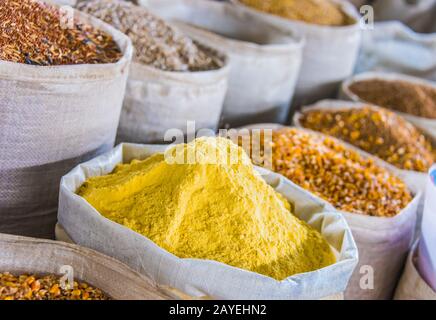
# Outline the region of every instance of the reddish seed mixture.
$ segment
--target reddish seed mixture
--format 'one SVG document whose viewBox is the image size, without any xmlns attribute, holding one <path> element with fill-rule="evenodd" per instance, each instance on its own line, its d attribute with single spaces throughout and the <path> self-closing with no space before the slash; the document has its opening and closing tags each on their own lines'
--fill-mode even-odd
<svg viewBox="0 0 436 320">
<path fill-rule="evenodd" d="M 119 60 L 122 54 L 119 48 L 110 35 L 91 26 L 75 20 L 71 30 L 61 23 L 61 16 L 59 10 L 55 7 L 36 0 L 0 0 L 0 60 L 43 66 L 55 65 L 113 63 Z"/>
</svg>

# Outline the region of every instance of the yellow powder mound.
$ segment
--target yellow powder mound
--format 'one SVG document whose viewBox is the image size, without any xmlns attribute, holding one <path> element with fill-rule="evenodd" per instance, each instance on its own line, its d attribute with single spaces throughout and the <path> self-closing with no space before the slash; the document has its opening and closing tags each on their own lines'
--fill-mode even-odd
<svg viewBox="0 0 436 320">
<path fill-rule="evenodd" d="M 122 224 L 147 237 L 163 248 L 181 258 L 194 258 L 215 260 L 233 266 L 263 274 L 280 280 L 297 273 L 308 272 L 327 266 L 335 262 L 335 258 L 329 246 L 320 233 L 290 213 L 290 204 L 258 175 L 244 151 L 227 139 L 219 138 L 200 138 L 191 143 L 173 147 L 165 154 L 156 154 L 144 160 L 120 165 L 109 175 L 91 178 L 77 192 L 82 196 L 104 216 L 118 223 Z M 180 150 L 182 155 L 197 155 L 197 164 L 175 164 L 164 155 L 176 155 L 176 150 Z"/>
<path fill-rule="evenodd" d="M 283 17 L 289 19 L 302 21 L 313 24 L 332 26 L 340 26 L 350 24 L 351 20 L 339 7 L 339 6 L 328 0 L 241 0 L 241 2 L 258 10 Z"/>
</svg>

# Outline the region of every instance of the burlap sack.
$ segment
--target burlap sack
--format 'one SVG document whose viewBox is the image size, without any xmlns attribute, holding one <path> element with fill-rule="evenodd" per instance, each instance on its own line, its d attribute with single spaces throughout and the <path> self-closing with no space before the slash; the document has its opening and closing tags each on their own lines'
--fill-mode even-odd
<svg viewBox="0 0 436 320">
<path fill-rule="evenodd" d="M 362 32 L 362 45 L 356 67 L 355 73 L 359 73 L 371 71 L 376 72 L 395 72 L 401 74 L 405 74 L 434 81 L 436 81 L 436 34 L 418 34 L 400 22 L 396 21 L 389 21 L 376 23 L 373 29 L 369 29 Z"/>
<path fill-rule="evenodd" d="M 426 174 L 410 171 L 400 170 L 378 158 L 371 155 L 345 142 L 338 140 L 351 149 L 356 151 L 364 157 L 373 159 L 376 164 L 385 168 L 402 179 L 415 196 L 411 203 L 397 215 L 391 218 L 376 217 L 359 215 L 343 211 L 344 216 L 349 224 L 359 250 L 359 263 L 353 274 L 345 294 L 345 299 L 391 299 L 402 269 L 415 235 L 419 230 L 417 222 L 418 215 L 422 217 L 422 195 L 425 188 Z M 303 108 L 302 112 L 313 109 L 326 109 L 330 110 L 362 107 L 363 104 L 332 100 L 325 100 Z M 366 266 L 372 267 L 374 288 L 363 286 L 367 289 L 362 288 L 360 284 L 362 278 L 366 272 Z M 293 121 L 296 127 L 303 128 L 300 122 L 302 113 L 295 113 Z"/>
<path fill-rule="evenodd" d="M 360 18 L 356 9 L 350 2 L 343 0 L 333 0 L 340 5 L 343 11 L 355 21 L 355 23 L 347 26 L 334 27 L 311 24 L 299 21 L 290 20 L 256 10 L 248 7 L 242 4 L 237 0 L 232 0 L 235 4 L 256 15 L 261 19 L 285 30 L 295 32 L 305 38 L 306 42 L 303 53 L 303 61 L 293 101 L 293 105 L 300 106 L 304 104 L 311 103 L 323 98 L 333 97 L 336 93 L 338 85 L 343 80 L 352 75 L 357 57 L 360 44 L 360 28 L 358 22 Z"/>
<path fill-rule="evenodd" d="M 93 65 L 71 65 L 48 67 L 43 67 L 0 61 L 0 226 L 0 232 L 41 237 L 53 237 L 58 197 L 58 186 L 60 179 L 72 166 L 109 150 L 113 147 L 125 90 L 127 76 L 132 54 L 131 42 L 126 36 L 100 21 L 75 11 L 77 17 L 111 34 L 124 53 L 122 58 L 117 63 Z"/>
<path fill-rule="evenodd" d="M 401 74 L 392 73 L 372 72 L 365 73 L 359 74 L 350 78 L 343 82 L 340 88 L 339 96 L 341 99 L 354 101 L 359 102 L 366 102 L 361 99 L 349 89 L 350 85 L 355 82 L 358 81 L 375 79 L 388 80 L 390 81 L 395 80 L 405 81 L 412 84 L 416 84 L 425 85 L 434 88 L 436 91 L 436 83 L 418 78 Z M 399 112 L 391 110 L 402 116 L 417 127 L 424 131 L 434 139 L 436 139 L 436 119 L 430 119 L 416 116 Z"/>
<path fill-rule="evenodd" d="M 317 271 L 294 275 L 280 282 L 259 274 L 228 266 L 214 261 L 197 259 L 181 259 L 161 249 L 145 237 L 100 215 L 94 208 L 75 192 L 88 177 L 110 173 L 119 162 L 127 162 L 136 158 L 143 159 L 154 153 L 164 151 L 165 146 L 155 146 L 122 144 L 110 152 L 93 160 L 78 166 L 62 179 L 60 197 L 59 222 L 74 242 L 107 254 L 123 261 L 136 270 L 148 276 L 161 285 L 175 289 L 191 297 L 202 297 L 206 296 L 218 299 L 318 299 L 339 294 L 344 291 L 357 260 L 357 251 L 349 229 L 341 215 L 334 211 L 325 210 L 325 206 L 305 191 L 281 176 L 259 168 L 259 170 L 266 181 L 295 205 L 295 211 L 298 216 L 320 231 L 338 254 L 337 263 Z"/>
<path fill-rule="evenodd" d="M 415 244 L 409 254 L 406 265 L 399 283 L 395 293 L 395 300 L 436 300 L 436 293 L 423 279 L 419 273 L 416 267 L 417 257 L 417 244 Z"/>
<path fill-rule="evenodd" d="M 221 127 L 229 126 L 233 127 L 263 121 L 284 123 L 286 121 L 299 72 L 302 58 L 303 40 L 292 33 L 276 27 L 258 18 L 258 16 L 231 4 L 200 0 L 143 0 L 143 4 L 152 12 L 168 20 L 174 21 L 180 29 L 192 38 L 225 53 L 229 56 L 230 65 L 229 86 L 224 104 L 224 108 L 221 121 Z"/>
<path fill-rule="evenodd" d="M 113 299 L 120 300 L 154 300 L 167 299 L 171 298 L 164 293 L 149 279 L 116 260 L 94 251 L 74 245 L 60 242 L 0 234 L 0 272 L 9 272 L 16 275 L 24 273 L 40 275 L 51 274 L 66 275 L 59 269 L 63 266 L 72 266 L 74 280 L 84 281 L 100 289 Z"/>
</svg>

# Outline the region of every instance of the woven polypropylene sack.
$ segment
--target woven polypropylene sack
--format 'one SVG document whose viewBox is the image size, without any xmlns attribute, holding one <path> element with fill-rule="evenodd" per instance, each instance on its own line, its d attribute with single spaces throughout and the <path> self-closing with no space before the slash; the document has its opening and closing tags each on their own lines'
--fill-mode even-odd
<svg viewBox="0 0 436 320">
<path fill-rule="evenodd" d="M 122 57 L 117 63 L 73 65 L 43 67 L 0 61 L 0 232 L 39 237 L 53 237 L 60 179 L 69 169 L 77 164 L 111 149 L 114 144 L 132 51 L 131 42 L 126 36 L 100 21 L 75 11 L 76 17 L 110 34 L 118 44 L 123 53 Z"/>
<path fill-rule="evenodd" d="M 149 279 L 133 270 L 124 264 L 114 259 L 92 250 L 69 244 L 47 240 L 0 234 L 0 273 L 7 272 L 17 275 L 24 273 L 37 275 L 56 274 L 61 276 L 65 275 L 62 267 L 72 267 L 71 271 L 75 280 L 84 281 L 100 289 L 113 299 L 120 300 L 153 300 L 168 299 L 169 297 L 164 293 Z"/>
<path fill-rule="evenodd" d="M 231 0 L 237 5 L 257 15 L 262 19 L 280 28 L 297 33 L 305 38 L 305 46 L 303 52 L 303 58 L 302 65 L 293 101 L 293 105 L 298 107 L 304 104 L 311 103 L 323 98 L 329 98 L 335 95 L 340 82 L 352 75 L 357 58 L 360 45 L 361 35 L 361 30 L 358 22 L 360 18 L 355 7 L 347 1 L 343 0 L 334 0 L 349 17 L 354 21 L 352 24 L 344 26 L 324 26 L 287 19 L 281 17 L 256 10 L 242 4 L 237 0 Z"/>
<path fill-rule="evenodd" d="M 224 106 L 221 122 L 221 127 L 228 126 L 233 127 L 261 121 L 284 123 L 287 118 L 296 83 L 298 78 L 302 59 L 303 39 L 291 31 L 276 27 L 250 12 L 232 4 L 200 0 L 145 0 L 144 5 L 154 13 L 175 23 L 186 34 L 192 38 L 227 54 L 229 58 L 230 66 L 229 84 Z"/>
<path fill-rule="evenodd" d="M 198 259 L 181 259 L 160 248 L 147 238 L 102 216 L 86 200 L 74 193 L 88 177 L 110 173 L 119 162 L 128 162 L 133 159 L 143 159 L 155 153 L 165 151 L 165 146 L 154 146 L 122 144 L 110 152 L 77 167 L 62 179 L 60 195 L 59 223 L 64 227 L 66 232 L 75 243 L 91 248 L 117 258 L 161 285 L 175 289 L 191 297 L 202 297 L 206 296 L 219 299 L 318 299 L 340 294 L 344 291 L 357 260 L 357 251 L 349 229 L 343 217 L 335 211 L 329 211 L 308 193 L 281 176 L 259 168 L 266 181 L 293 203 L 297 216 L 321 232 L 330 245 L 338 254 L 337 262 L 330 266 L 311 272 L 295 275 L 280 281 L 255 273 L 236 268 L 214 261 Z"/>
</svg>

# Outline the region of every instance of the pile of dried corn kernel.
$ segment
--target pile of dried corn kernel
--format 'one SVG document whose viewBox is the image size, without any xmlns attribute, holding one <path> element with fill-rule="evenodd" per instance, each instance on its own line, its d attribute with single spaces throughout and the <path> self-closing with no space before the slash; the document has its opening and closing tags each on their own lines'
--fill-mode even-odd
<svg viewBox="0 0 436 320">
<path fill-rule="evenodd" d="M 352 108 L 334 111 L 330 110 L 312 110 L 304 112 L 300 120 L 302 126 L 314 130 L 330 135 L 343 140 L 355 146 L 384 160 L 401 169 L 425 172 L 428 170 L 435 160 L 431 144 L 422 133 L 411 124 L 398 115 L 385 109 L 371 106 L 360 108 Z"/>
<path fill-rule="evenodd" d="M 25 275 L 15 276 L 7 272 L 5 273 L 0 273 L 0 300 L 107 300 L 109 299 L 100 289 L 94 288 L 85 283 L 74 282 L 73 288 L 69 289 L 60 287 L 60 277 L 53 275 L 49 275 L 41 277 L 38 277 L 34 275 Z"/>
<path fill-rule="evenodd" d="M 272 169 L 288 178 L 295 183 L 319 196 L 340 210 L 364 215 L 384 217 L 391 217 L 397 215 L 413 199 L 405 183 L 404 183 L 385 169 L 378 166 L 370 159 L 365 159 L 356 152 L 346 147 L 335 139 L 317 133 L 295 128 L 284 128 L 273 132 L 272 145 Z M 263 162 L 256 165 L 270 165 Z M 265 148 L 265 144 L 260 146 L 261 150 Z"/>
</svg>

